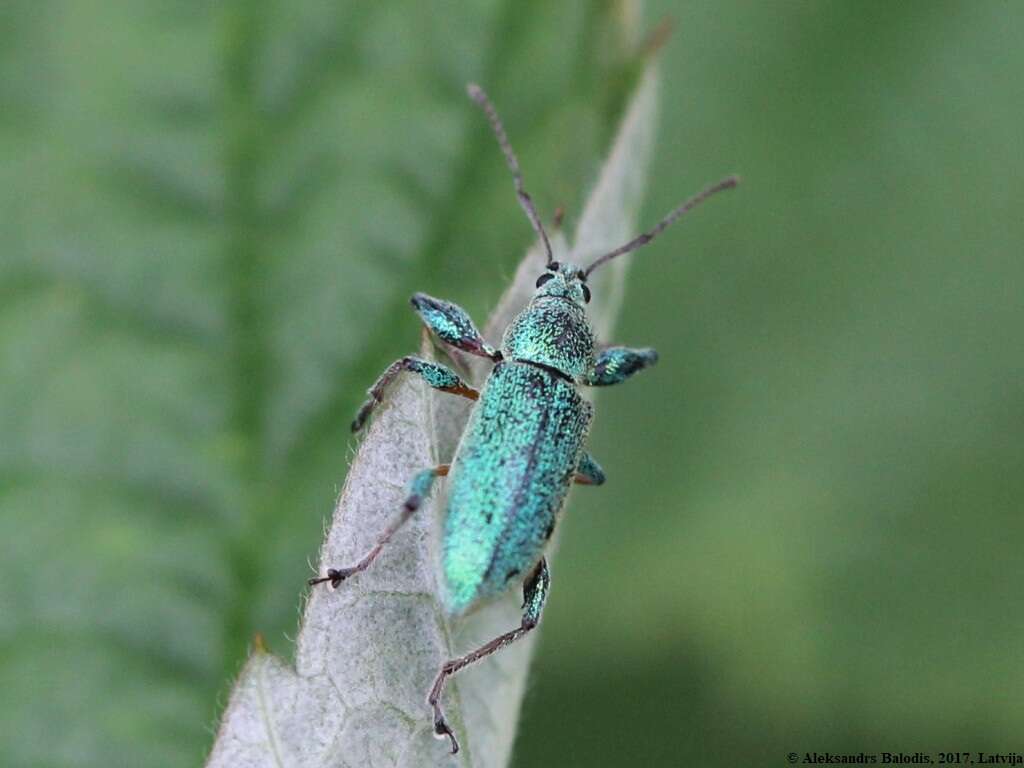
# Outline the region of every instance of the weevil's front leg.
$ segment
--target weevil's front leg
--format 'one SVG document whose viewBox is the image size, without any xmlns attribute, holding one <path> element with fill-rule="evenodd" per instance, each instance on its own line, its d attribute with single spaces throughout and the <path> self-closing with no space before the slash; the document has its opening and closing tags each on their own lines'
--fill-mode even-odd
<svg viewBox="0 0 1024 768">
<path fill-rule="evenodd" d="M 433 711 L 435 734 L 439 737 L 447 736 L 450 740 L 453 754 L 458 752 L 459 744 L 444 716 L 440 701 L 446 683 L 449 677 L 470 664 L 488 656 L 523 637 L 539 623 L 540 616 L 549 591 L 550 576 L 545 559 L 542 558 L 523 585 L 523 615 L 520 627 L 497 637 L 475 650 L 461 657 L 447 661 L 441 668 L 429 693 L 428 702 Z"/>
<path fill-rule="evenodd" d="M 653 348 L 647 348 L 609 347 L 602 351 L 598 356 L 593 369 L 587 376 L 584 383 L 593 386 L 607 386 L 621 383 L 642 369 L 655 365 L 658 359 L 658 354 Z"/>
<path fill-rule="evenodd" d="M 443 342 L 470 354 L 489 358 L 496 361 L 501 359 L 501 353 L 486 342 L 465 310 L 455 304 L 428 296 L 422 293 L 415 293 L 411 299 L 411 303 L 427 327 Z"/>
<path fill-rule="evenodd" d="M 383 399 L 384 392 L 388 386 L 401 372 L 405 371 L 417 374 L 429 385 L 436 389 L 465 397 L 475 401 L 479 395 L 478 391 L 469 386 L 456 374 L 444 365 L 427 361 L 413 356 L 407 356 L 392 363 L 382 374 L 368 391 L 369 396 L 359 409 L 351 425 L 352 432 L 357 432 L 363 427 L 373 410 Z"/>
<path fill-rule="evenodd" d="M 310 586 L 329 581 L 335 589 L 347 578 L 368 568 L 391 538 L 412 516 L 420 507 L 424 499 L 428 496 L 437 477 L 447 475 L 450 465 L 444 464 L 431 469 L 423 470 L 416 474 L 410 484 L 409 493 L 404 503 L 400 516 L 385 532 L 371 550 L 353 566 L 338 569 L 328 568 L 326 577 L 311 578 L 307 581 Z"/>
<path fill-rule="evenodd" d="M 602 485 L 605 481 L 605 475 L 601 467 L 588 452 L 584 452 L 581 457 L 578 464 L 574 480 L 576 484 L 593 485 Z"/>
</svg>

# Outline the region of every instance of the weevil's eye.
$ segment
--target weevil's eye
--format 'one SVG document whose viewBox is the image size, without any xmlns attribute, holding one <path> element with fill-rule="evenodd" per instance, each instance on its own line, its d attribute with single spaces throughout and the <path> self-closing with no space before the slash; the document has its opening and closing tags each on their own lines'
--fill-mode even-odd
<svg viewBox="0 0 1024 768">
<path fill-rule="evenodd" d="M 591 299 L 591 294 L 590 290 L 586 284 L 581 284 L 581 286 L 585 303 L 589 303 Z"/>
<path fill-rule="evenodd" d="M 556 272 L 560 270 L 560 263 L 554 261 L 549 263 L 546 268 L 551 271 Z"/>
<path fill-rule="evenodd" d="M 550 273 L 545 273 L 538 277 L 536 283 L 536 287 L 539 288 L 549 281 L 554 278 L 554 275 Z"/>
</svg>

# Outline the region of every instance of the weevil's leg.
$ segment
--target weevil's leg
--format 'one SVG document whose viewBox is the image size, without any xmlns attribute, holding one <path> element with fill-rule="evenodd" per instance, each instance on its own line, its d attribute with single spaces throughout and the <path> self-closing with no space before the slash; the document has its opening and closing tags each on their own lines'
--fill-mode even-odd
<svg viewBox="0 0 1024 768">
<path fill-rule="evenodd" d="M 600 485 L 604 484 L 606 478 L 602 468 L 588 452 L 584 452 L 579 461 L 574 480 L 576 484 L 593 485 Z"/>
<path fill-rule="evenodd" d="M 598 356 L 593 369 L 586 377 L 585 383 L 591 386 L 607 386 L 621 383 L 642 369 L 652 366 L 658 361 L 658 354 L 653 348 L 610 347 L 603 350 Z"/>
<path fill-rule="evenodd" d="M 395 522 L 388 528 L 370 551 L 353 566 L 338 569 L 328 568 L 326 576 L 307 580 L 310 586 L 329 581 L 335 589 L 347 578 L 368 568 L 394 534 L 405 524 L 420 507 L 429 494 L 436 478 L 447 475 L 450 465 L 444 464 L 431 469 L 423 470 L 416 474 L 410 484 L 409 494 L 403 504 L 402 512 Z"/>
<path fill-rule="evenodd" d="M 465 310 L 455 304 L 420 293 L 415 293 L 411 299 L 411 304 L 418 313 L 426 326 L 442 341 L 470 354 L 489 358 L 496 361 L 501 359 L 501 353 L 486 342 Z"/>
<path fill-rule="evenodd" d="M 388 386 L 401 372 L 405 371 L 417 374 L 429 385 L 436 389 L 465 397 L 475 401 L 479 395 L 478 391 L 470 387 L 456 374 L 444 365 L 427 361 L 413 356 L 407 356 L 392 363 L 382 374 L 368 391 L 369 396 L 359 409 L 352 423 L 351 428 L 353 432 L 358 432 L 364 425 L 373 410 L 383 399 L 384 392 Z"/>
<path fill-rule="evenodd" d="M 428 702 L 433 711 L 435 734 L 440 737 L 446 736 L 451 740 L 452 754 L 458 752 L 459 744 L 445 718 L 440 702 L 441 697 L 448 678 L 467 666 L 486 657 L 523 637 L 539 623 L 541 613 L 549 591 L 550 576 L 545 559 L 542 558 L 523 585 L 523 616 L 519 627 L 497 637 L 475 650 L 461 657 L 447 661 L 441 668 L 429 693 Z"/>
</svg>

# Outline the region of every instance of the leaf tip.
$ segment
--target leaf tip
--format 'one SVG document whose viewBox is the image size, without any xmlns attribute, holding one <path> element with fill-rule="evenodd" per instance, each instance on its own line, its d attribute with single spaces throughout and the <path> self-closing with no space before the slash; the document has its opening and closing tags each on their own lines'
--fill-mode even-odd
<svg viewBox="0 0 1024 768">
<path fill-rule="evenodd" d="M 253 637 L 252 642 L 252 650 L 254 655 L 265 655 L 269 653 L 262 632 L 256 632 Z"/>
<path fill-rule="evenodd" d="M 559 205 L 555 210 L 552 221 L 553 227 L 556 231 L 561 229 L 565 215 L 565 209 L 563 206 Z"/>
<path fill-rule="evenodd" d="M 666 44 L 671 37 L 675 24 L 672 18 L 666 14 L 658 23 L 653 30 L 649 33 L 641 46 L 641 54 L 642 58 L 647 59 L 653 58 Z"/>
</svg>

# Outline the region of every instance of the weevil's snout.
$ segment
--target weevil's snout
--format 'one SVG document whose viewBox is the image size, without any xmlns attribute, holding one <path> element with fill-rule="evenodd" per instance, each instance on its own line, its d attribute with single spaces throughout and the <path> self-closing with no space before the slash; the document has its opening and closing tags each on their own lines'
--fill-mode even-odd
<svg viewBox="0 0 1024 768">
<path fill-rule="evenodd" d="M 566 263 L 551 262 L 536 281 L 537 296 L 546 296 L 566 298 L 582 306 L 590 302 L 591 294 L 586 282 L 586 277 L 583 271 L 575 265 Z"/>
</svg>

